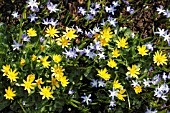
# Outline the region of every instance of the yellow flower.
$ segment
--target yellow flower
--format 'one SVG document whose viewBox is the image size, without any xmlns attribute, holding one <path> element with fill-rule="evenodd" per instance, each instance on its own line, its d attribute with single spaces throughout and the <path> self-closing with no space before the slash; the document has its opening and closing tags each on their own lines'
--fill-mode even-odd
<svg viewBox="0 0 170 113">
<path fill-rule="evenodd" d="M 77 37 L 79 37 L 73 33 L 75 33 L 77 31 L 74 29 L 66 27 L 66 32 L 63 32 L 64 36 L 69 39 L 69 40 L 74 39 Z"/>
<path fill-rule="evenodd" d="M 145 55 L 149 55 L 146 53 L 150 50 L 147 50 L 145 45 L 142 45 L 142 47 L 138 46 L 138 48 L 137 46 L 139 54 L 143 56 Z"/>
<path fill-rule="evenodd" d="M 36 31 L 32 28 L 31 27 L 28 31 L 27 29 L 27 34 L 30 38 L 31 37 L 37 36 L 37 35 Z"/>
<path fill-rule="evenodd" d="M 93 35 L 94 40 L 98 40 L 98 39 L 100 36 L 101 35 L 97 33 Z"/>
<path fill-rule="evenodd" d="M 120 84 L 122 83 L 119 83 L 119 80 L 114 80 L 113 84 L 113 88 L 118 89 L 116 88 L 120 89 L 124 87 Z"/>
<path fill-rule="evenodd" d="M 129 75 L 133 77 L 138 78 L 137 74 L 138 76 L 140 73 L 139 74 L 140 67 L 139 69 L 136 65 L 132 65 L 132 68 L 128 67 L 127 68 L 129 71 L 125 74 L 128 75 Z"/>
<path fill-rule="evenodd" d="M 117 51 L 117 47 L 116 49 L 112 51 L 113 58 L 114 57 L 118 58 L 116 57 L 120 56 L 119 51 L 118 49 Z"/>
<path fill-rule="evenodd" d="M 6 64 L 6 66 L 4 65 L 1 67 L 4 68 L 0 70 L 5 73 L 2 74 L 4 75 L 2 76 L 7 76 L 10 70 L 10 65 Z"/>
<path fill-rule="evenodd" d="M 54 98 L 52 94 L 54 93 L 50 91 L 51 89 L 51 87 L 49 86 L 47 86 L 40 89 L 41 90 L 40 95 L 44 96 L 41 98 L 43 99 L 48 98 L 46 99 L 53 98 Z"/>
<path fill-rule="evenodd" d="M 34 61 L 36 60 L 37 56 L 36 57 L 33 53 L 32 58 L 31 60 Z"/>
<path fill-rule="evenodd" d="M 97 68 L 98 74 L 96 75 L 98 75 L 104 79 L 105 80 L 109 80 L 111 75 L 109 74 L 108 73 L 106 68 L 99 70 Z"/>
<path fill-rule="evenodd" d="M 116 43 L 118 44 L 115 44 L 119 47 L 117 48 L 122 48 L 120 47 L 124 48 L 128 48 L 127 44 L 129 43 L 126 42 L 128 38 L 127 37 L 126 38 L 122 38 L 120 39 L 119 37 L 117 41 L 116 39 Z"/>
<path fill-rule="evenodd" d="M 55 30 L 55 26 L 51 27 L 51 25 L 50 24 L 48 29 L 47 27 L 45 32 L 48 33 L 44 36 L 48 37 L 49 37 L 49 36 L 54 38 L 55 37 L 60 37 L 56 34 L 60 32 L 56 29 Z"/>
<path fill-rule="evenodd" d="M 66 76 L 62 76 L 60 79 L 61 85 L 64 87 L 68 86 L 66 85 L 69 84 L 68 79 L 67 80 Z"/>
<path fill-rule="evenodd" d="M 35 75 L 33 74 L 29 74 L 27 77 L 27 81 L 33 82 L 35 79 Z"/>
<path fill-rule="evenodd" d="M 167 60 L 168 62 L 166 54 L 162 54 L 162 50 L 160 53 L 158 51 L 154 53 L 156 54 L 153 56 L 153 59 L 154 63 L 157 63 L 157 66 L 165 64 L 166 65 L 167 65 L 167 61 L 166 63 Z"/>
<path fill-rule="evenodd" d="M 50 57 L 48 56 L 43 57 L 45 58 L 40 58 L 40 62 L 41 61 L 44 68 L 48 68 L 50 65 L 50 61 L 48 61 L 46 60 Z"/>
<path fill-rule="evenodd" d="M 56 38 L 57 43 L 56 41 L 57 45 L 62 46 L 62 48 L 67 47 L 70 45 L 70 40 L 69 40 L 65 37 L 63 36 L 61 37 L 57 39 Z"/>
<path fill-rule="evenodd" d="M 45 48 L 45 46 L 41 45 L 40 44 L 40 49 L 42 52 Z"/>
<path fill-rule="evenodd" d="M 134 89 L 136 94 L 140 93 L 141 91 L 142 93 L 142 87 L 140 86 L 135 86 L 135 88 Z"/>
<path fill-rule="evenodd" d="M 36 84 L 37 84 L 39 89 L 41 88 L 41 84 L 44 84 L 44 82 L 42 82 L 42 78 L 38 78 L 40 79 L 35 80 Z"/>
<path fill-rule="evenodd" d="M 21 57 L 20 65 L 23 66 L 25 65 L 25 60 L 22 58 Z"/>
<path fill-rule="evenodd" d="M 51 83 L 52 87 L 52 90 L 55 90 L 57 86 L 57 88 L 59 88 L 59 84 L 56 78 L 52 76 L 51 75 L 51 80 L 47 80 L 46 82 Z"/>
<path fill-rule="evenodd" d="M 103 31 L 100 32 L 101 36 L 101 38 L 105 39 L 106 42 L 109 42 L 110 41 L 110 37 L 111 39 L 113 35 L 112 34 L 110 27 L 106 28 L 104 28 Z"/>
<path fill-rule="evenodd" d="M 24 83 L 20 85 L 25 87 L 24 91 L 25 90 L 27 90 L 29 94 L 31 93 L 31 89 L 35 89 L 34 88 L 36 85 L 36 83 L 32 83 L 35 79 L 35 75 L 33 74 L 29 74 L 27 77 L 27 81 L 23 80 Z"/>
<path fill-rule="evenodd" d="M 13 72 L 12 69 L 10 69 L 9 74 L 8 72 L 7 78 L 9 78 L 11 82 L 16 81 L 16 79 L 20 78 L 16 75 L 18 75 L 18 72 L 16 72 L 16 68 Z"/>
<path fill-rule="evenodd" d="M 109 59 L 108 63 L 106 64 L 110 67 L 113 68 L 117 66 L 117 64 L 113 59 Z"/>
<path fill-rule="evenodd" d="M 61 56 L 57 54 L 52 56 L 54 57 L 53 58 L 54 62 L 59 63 L 61 60 Z"/>
<path fill-rule="evenodd" d="M 37 83 L 32 83 L 31 81 L 27 81 L 23 80 L 24 83 L 20 85 L 26 88 L 23 90 L 27 90 L 29 94 L 31 93 L 31 89 L 35 89 L 34 88 L 36 84 Z"/>
<path fill-rule="evenodd" d="M 126 90 L 125 89 L 121 89 L 118 94 L 119 95 L 117 95 L 119 100 L 125 101 L 124 97 L 128 96 L 127 95 L 123 95 L 123 94 Z"/>
<path fill-rule="evenodd" d="M 108 42 L 103 38 L 100 39 L 101 46 L 105 46 L 108 45 Z"/>
<path fill-rule="evenodd" d="M 6 98 L 7 99 L 11 100 L 9 99 L 14 100 L 14 99 L 12 98 L 16 96 L 15 92 L 17 91 L 13 91 L 13 89 L 9 87 L 11 86 L 8 86 L 8 89 L 5 89 L 6 94 L 4 95 Z"/>
<path fill-rule="evenodd" d="M 53 72 L 52 76 L 55 76 L 56 77 L 59 82 L 60 80 L 60 78 L 65 74 L 62 72 L 66 69 L 62 69 L 64 68 L 58 64 L 59 65 L 54 64 L 54 67 L 51 68 L 51 72 Z"/>
</svg>

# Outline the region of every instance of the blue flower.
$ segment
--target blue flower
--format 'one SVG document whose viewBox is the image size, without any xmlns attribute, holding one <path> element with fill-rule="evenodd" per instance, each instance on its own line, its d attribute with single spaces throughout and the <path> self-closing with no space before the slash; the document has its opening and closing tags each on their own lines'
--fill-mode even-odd
<svg viewBox="0 0 170 113">
<path fill-rule="evenodd" d="M 92 79 L 92 82 L 89 83 L 93 86 L 91 87 L 96 87 L 97 89 L 98 85 L 98 80 Z"/>
<path fill-rule="evenodd" d="M 112 99 L 113 101 L 115 96 L 116 98 L 119 91 L 113 88 L 111 92 L 111 90 L 108 90 L 110 94 L 109 97 L 113 98 Z"/>
<path fill-rule="evenodd" d="M 164 36 L 166 34 L 167 30 L 165 32 L 165 30 L 158 27 L 158 32 L 154 32 L 154 34 L 159 34 L 159 36 Z"/>
<path fill-rule="evenodd" d="M 152 79 L 152 84 L 156 85 L 161 79 L 159 74 L 155 75 Z"/>
<path fill-rule="evenodd" d="M 52 17 L 48 23 L 52 25 L 53 26 L 59 25 L 58 24 L 57 22 L 59 21 L 57 20 L 54 21 L 54 19 Z"/>
<path fill-rule="evenodd" d="M 52 5 L 54 4 L 52 2 L 48 2 L 47 5 L 47 9 L 51 12 L 49 13 L 55 12 L 60 10 L 56 8 L 57 6 L 57 4 Z"/>
<path fill-rule="evenodd" d="M 85 9 L 82 7 L 78 7 L 78 13 L 80 13 L 84 16 L 86 13 Z"/>
<path fill-rule="evenodd" d="M 40 37 L 40 42 L 43 42 L 45 39 L 42 37 Z"/>
<path fill-rule="evenodd" d="M 81 98 L 84 100 L 82 102 L 84 103 L 85 101 L 88 106 L 90 104 L 88 103 L 93 101 L 90 99 L 91 95 L 90 93 L 87 97 L 85 93 L 84 93 L 85 96 L 81 96 Z"/>
<path fill-rule="evenodd" d="M 66 55 L 66 58 L 69 58 L 67 57 L 71 58 L 75 58 L 79 55 L 76 54 L 76 50 L 74 48 L 70 48 L 68 52 L 66 48 L 64 53 L 63 51 L 62 53 Z"/>
<path fill-rule="evenodd" d="M 163 6 L 159 6 L 161 7 L 157 7 L 156 9 L 158 12 L 158 14 L 164 13 L 165 11 L 163 8 Z"/>
<path fill-rule="evenodd" d="M 25 34 L 22 34 L 22 37 L 23 41 L 30 42 L 30 38 Z"/>
<path fill-rule="evenodd" d="M 47 25 L 51 24 L 50 23 L 48 20 L 48 18 L 45 19 L 44 18 L 42 24 Z"/>
<path fill-rule="evenodd" d="M 31 10 L 34 11 L 36 11 L 34 10 L 38 8 L 38 4 L 40 3 L 36 2 L 36 0 L 29 0 L 25 2 L 28 4 L 27 8 L 31 7 Z"/>
<path fill-rule="evenodd" d="M 24 46 L 21 44 L 16 42 L 16 40 L 13 40 L 13 43 L 15 44 L 11 45 L 13 48 L 13 50 L 17 50 L 15 49 L 19 50 L 19 47 Z"/>
<path fill-rule="evenodd" d="M 12 18 L 17 18 L 18 20 L 19 17 L 18 12 L 14 11 L 11 15 L 14 17 Z"/>
<path fill-rule="evenodd" d="M 152 108 L 148 109 L 147 107 L 147 111 L 144 113 L 157 113 L 157 110 L 152 111 Z"/>
<path fill-rule="evenodd" d="M 151 43 L 146 43 L 145 45 L 147 49 L 153 51 L 153 44 Z"/>
<path fill-rule="evenodd" d="M 39 18 L 35 15 L 37 14 L 31 14 L 26 18 L 29 18 L 31 23 L 32 22 L 34 21 L 34 23 L 36 19 L 37 19 Z"/>
<path fill-rule="evenodd" d="M 106 85 L 106 84 L 101 78 L 99 82 L 98 80 L 98 87 L 105 87 Z"/>
</svg>

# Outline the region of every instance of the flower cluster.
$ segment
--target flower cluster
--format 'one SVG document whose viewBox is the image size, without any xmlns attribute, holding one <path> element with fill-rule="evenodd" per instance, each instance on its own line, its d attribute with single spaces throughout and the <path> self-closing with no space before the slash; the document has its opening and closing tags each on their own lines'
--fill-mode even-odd
<svg viewBox="0 0 170 113">
<path fill-rule="evenodd" d="M 14 11 L 12 14 L 12 20 L 13 28 L 9 29 L 11 27 L 4 23 L 8 27 L 0 28 L 0 29 L 7 29 L 2 32 L 3 42 L 5 54 L 1 64 L 0 62 L 2 76 L 0 85 L 5 84 L 0 88 L 5 99 L 1 98 L 4 102 L 4 106 L 0 105 L 0 111 L 4 109 L 20 109 L 19 112 L 68 112 L 72 110 L 72 112 L 92 112 L 96 111 L 103 112 L 117 112 L 126 112 L 130 110 L 134 112 L 138 109 L 145 109 L 146 113 L 151 112 L 156 112 L 158 108 L 164 104 L 168 104 L 169 100 L 169 81 L 170 77 L 169 68 L 168 48 L 163 46 L 170 45 L 170 35 L 168 31 L 158 27 L 158 31 L 154 32 L 153 41 L 151 37 L 142 38 L 141 35 L 124 26 L 126 22 L 122 22 L 123 15 L 119 13 L 126 3 L 126 13 L 132 16 L 135 12 L 132 5 L 127 0 L 107 2 L 102 1 L 92 2 L 89 0 L 85 3 L 77 2 L 80 6 L 76 6 L 75 2 L 64 1 L 49 1 L 27 0 L 23 11 Z M 163 14 L 169 19 L 169 12 L 167 8 L 166 12 L 161 5 L 157 8 L 155 13 Z M 150 108 L 156 109 L 154 111 Z M 0 40 L 1 42 L 1 33 Z"/>
</svg>

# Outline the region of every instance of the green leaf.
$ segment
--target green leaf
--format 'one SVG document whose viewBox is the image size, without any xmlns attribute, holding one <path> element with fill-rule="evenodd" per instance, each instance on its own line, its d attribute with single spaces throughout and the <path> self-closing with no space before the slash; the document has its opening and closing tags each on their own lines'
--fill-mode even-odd
<svg viewBox="0 0 170 113">
<path fill-rule="evenodd" d="M 0 111 L 4 109 L 5 108 L 10 105 L 10 101 L 8 100 L 4 100 L 0 102 Z"/>
</svg>

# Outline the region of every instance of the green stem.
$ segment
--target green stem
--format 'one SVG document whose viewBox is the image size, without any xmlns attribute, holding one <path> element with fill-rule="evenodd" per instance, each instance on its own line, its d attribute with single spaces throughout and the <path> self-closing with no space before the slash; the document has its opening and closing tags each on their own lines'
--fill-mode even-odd
<svg viewBox="0 0 170 113">
<path fill-rule="evenodd" d="M 127 90 L 126 90 L 128 101 L 129 109 L 131 109 L 130 101 L 129 96 Z"/>
<path fill-rule="evenodd" d="M 27 113 L 24 108 L 20 102 L 18 102 L 24 113 Z"/>
</svg>

